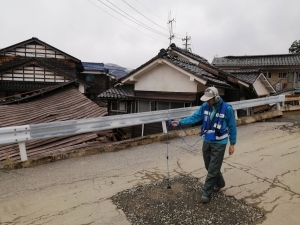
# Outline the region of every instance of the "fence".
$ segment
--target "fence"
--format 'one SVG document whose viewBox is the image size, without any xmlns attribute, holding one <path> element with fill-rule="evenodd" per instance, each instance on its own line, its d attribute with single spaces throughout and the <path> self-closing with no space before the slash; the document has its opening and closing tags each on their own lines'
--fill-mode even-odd
<svg viewBox="0 0 300 225">
<path fill-rule="evenodd" d="M 26 144 L 25 146 L 26 141 L 54 137 L 73 135 L 84 133 L 118 128 L 158 122 L 162 122 L 163 132 L 167 133 L 166 124 L 166 120 L 181 118 L 192 115 L 192 113 L 200 106 L 193 107 L 147 112 L 103 117 L 74 120 L 63 121 L 30 125 L 17 126 L 0 128 L 0 144 L 18 143 L 20 151 L 21 161 L 27 161 Z M 246 109 L 260 105 L 273 104 L 277 104 L 277 109 L 280 110 L 280 102 L 285 102 L 285 96 L 284 95 L 255 99 L 235 102 L 230 102 L 235 112 L 236 119 L 238 119 L 237 114 L 237 109 Z"/>
</svg>

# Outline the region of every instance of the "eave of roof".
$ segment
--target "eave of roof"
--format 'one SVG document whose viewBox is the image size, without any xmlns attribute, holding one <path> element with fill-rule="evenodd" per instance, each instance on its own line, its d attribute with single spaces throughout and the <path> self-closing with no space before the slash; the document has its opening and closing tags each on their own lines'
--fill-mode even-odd
<svg viewBox="0 0 300 225">
<path fill-rule="evenodd" d="M 90 86 L 89 84 L 82 80 L 76 78 L 76 73 L 74 77 L 72 74 L 67 73 L 64 71 L 60 70 L 58 66 L 50 65 L 49 63 L 50 61 L 48 60 L 57 60 L 55 59 L 40 58 L 32 57 L 32 58 L 17 56 L 16 58 L 15 56 L 14 61 L 10 64 L 8 62 L 8 65 L 6 67 L 2 65 L 3 68 L 0 67 L 0 72 L 2 73 L 13 69 L 21 66 L 28 65 L 32 63 L 36 64 L 42 67 L 44 67 L 58 74 L 66 77 L 71 80 L 76 80 L 77 82 L 82 84 L 86 86 Z"/>
<path fill-rule="evenodd" d="M 261 74 L 261 70 L 257 69 L 259 70 L 251 70 L 243 71 L 231 72 L 232 75 L 242 81 L 246 82 L 248 84 L 253 84 L 257 79 L 260 75 Z"/>
<path fill-rule="evenodd" d="M 42 95 L 60 88 L 62 88 L 69 85 L 74 83 L 75 82 L 74 80 L 66 83 L 59 84 L 52 86 L 50 86 L 36 90 L 30 91 L 31 92 L 21 93 L 16 95 L 3 98 L 0 99 L 0 105 L 6 105 L 18 102 L 18 103 L 32 98 L 37 97 Z"/>
<path fill-rule="evenodd" d="M 24 41 L 7 47 L 0 50 L 0 54 L 12 49 L 16 48 L 16 47 L 24 45 L 32 42 L 36 42 L 42 45 L 44 45 L 48 47 L 65 55 L 75 61 L 79 63 L 81 63 L 81 60 L 78 59 L 58 49 L 42 41 L 35 37 L 32 38 Z"/>
<path fill-rule="evenodd" d="M 207 59 L 204 58 L 199 55 L 196 54 L 188 51 L 184 49 L 178 47 L 173 43 L 168 47 L 175 51 L 177 51 L 186 56 L 198 61 L 206 64 L 210 64 Z"/>
<path fill-rule="evenodd" d="M 131 84 L 125 84 L 123 85 L 119 85 L 115 87 L 109 89 L 97 96 L 97 98 L 102 99 L 132 99 L 134 96 L 134 86 Z"/>
</svg>

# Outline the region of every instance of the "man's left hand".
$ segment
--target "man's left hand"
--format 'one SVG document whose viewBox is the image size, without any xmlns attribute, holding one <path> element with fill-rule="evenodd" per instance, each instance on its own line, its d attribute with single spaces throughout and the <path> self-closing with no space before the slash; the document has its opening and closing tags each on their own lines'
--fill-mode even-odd
<svg viewBox="0 0 300 225">
<path fill-rule="evenodd" d="M 234 153 L 235 149 L 234 150 L 234 145 L 230 145 L 229 148 L 229 155 L 232 155 Z"/>
</svg>

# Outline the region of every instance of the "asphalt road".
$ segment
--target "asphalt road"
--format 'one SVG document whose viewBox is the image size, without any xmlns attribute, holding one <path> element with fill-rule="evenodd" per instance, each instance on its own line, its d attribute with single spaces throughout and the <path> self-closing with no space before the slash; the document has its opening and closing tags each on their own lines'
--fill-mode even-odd
<svg viewBox="0 0 300 225">
<path fill-rule="evenodd" d="M 123 212 L 117 209 L 110 199 L 110 197 L 123 190 L 161 180 L 167 176 L 166 152 L 167 146 L 164 142 L 135 147 L 117 152 L 100 154 L 86 157 L 69 159 L 35 167 L 4 172 L 0 172 L 0 224 L 24 224 L 28 225 L 45 224 L 55 225 L 66 224 L 119 224 L 129 224 Z M 235 154 L 229 157 L 227 151 L 222 169 L 226 182 L 225 193 L 261 209 L 265 212 L 265 216 L 258 224 L 271 224 L 299 224 L 300 206 L 300 140 L 300 130 L 297 124 L 282 122 L 263 122 L 238 127 L 238 141 Z M 170 140 L 169 148 L 170 156 L 169 164 L 171 177 L 180 174 L 187 174 L 204 180 L 206 173 L 200 152 L 202 141 L 192 148 L 182 143 L 178 139 Z M 198 135 L 185 137 L 187 143 L 192 144 L 199 139 Z"/>
</svg>

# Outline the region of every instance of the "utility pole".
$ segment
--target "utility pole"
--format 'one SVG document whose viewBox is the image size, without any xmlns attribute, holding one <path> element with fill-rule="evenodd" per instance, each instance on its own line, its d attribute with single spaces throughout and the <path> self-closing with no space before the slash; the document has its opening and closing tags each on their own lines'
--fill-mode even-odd
<svg viewBox="0 0 300 225">
<path fill-rule="evenodd" d="M 170 46 L 173 38 L 174 40 L 173 26 L 173 22 L 177 22 L 173 19 L 175 18 L 171 19 L 171 12 L 170 10 L 168 22 L 169 27 L 169 31 L 170 37 L 167 39 L 170 39 Z"/>
<path fill-rule="evenodd" d="M 191 45 L 187 43 L 189 42 L 187 41 L 191 40 L 191 37 L 189 36 L 187 36 L 187 33 L 185 38 L 182 38 L 182 41 L 184 41 L 184 44 L 183 45 L 185 50 L 191 52 L 192 52 L 191 48 L 189 46 Z"/>
</svg>

